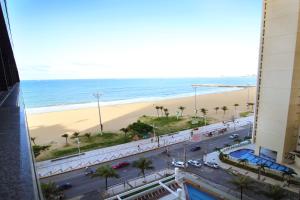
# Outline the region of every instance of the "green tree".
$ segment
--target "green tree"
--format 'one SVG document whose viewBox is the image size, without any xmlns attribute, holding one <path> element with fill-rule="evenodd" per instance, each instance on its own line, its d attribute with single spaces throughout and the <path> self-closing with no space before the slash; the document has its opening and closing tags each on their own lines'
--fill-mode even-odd
<svg viewBox="0 0 300 200">
<path fill-rule="evenodd" d="M 228 110 L 227 106 L 223 106 L 222 109 L 224 113 L 224 117 L 225 115 L 227 110 Z"/>
<path fill-rule="evenodd" d="M 164 107 L 163 106 L 159 106 L 161 107 L 159 108 L 161 112 L 161 115 L 163 115 L 163 111 Z"/>
<path fill-rule="evenodd" d="M 127 128 L 128 128 L 128 130 L 141 137 L 146 136 L 144 135 L 148 135 L 149 132 L 153 132 L 153 127 L 147 124 L 143 123 L 139 121 L 138 121 L 134 123 L 129 125 Z"/>
<path fill-rule="evenodd" d="M 145 179 L 145 172 L 146 170 L 150 170 L 154 169 L 154 166 L 152 165 L 152 161 L 148 159 L 144 158 L 140 158 L 140 159 L 136 161 L 133 163 L 133 167 L 140 169 L 140 172 L 143 176 Z"/>
<path fill-rule="evenodd" d="M 236 114 L 236 110 L 239 105 L 240 104 L 235 103 L 234 106 L 235 110 L 235 114 Z"/>
<path fill-rule="evenodd" d="M 85 133 L 84 135 L 89 141 L 91 137 L 91 133 Z"/>
<path fill-rule="evenodd" d="M 243 165 L 249 164 L 247 163 L 250 162 L 246 159 L 238 159 L 238 162 Z"/>
<path fill-rule="evenodd" d="M 240 199 L 242 200 L 243 198 L 243 190 L 246 189 L 250 188 L 250 187 L 252 183 L 252 182 L 249 177 L 241 175 L 237 175 L 239 176 L 235 177 L 233 180 L 229 181 L 240 189 Z"/>
<path fill-rule="evenodd" d="M 185 107 L 181 106 L 178 107 L 178 108 L 181 112 L 181 118 L 183 116 L 183 112 L 185 109 Z"/>
<path fill-rule="evenodd" d="M 155 106 L 155 108 L 157 112 L 157 116 L 159 117 L 159 114 L 160 106 Z"/>
<path fill-rule="evenodd" d="M 78 132 L 74 132 L 72 135 L 72 139 L 77 138 L 79 137 L 80 133 Z"/>
<path fill-rule="evenodd" d="M 215 107 L 214 109 L 216 112 L 217 115 L 219 109 L 221 109 L 219 107 Z"/>
<path fill-rule="evenodd" d="M 168 109 L 166 108 L 163 109 L 163 110 L 165 114 L 166 118 L 167 116 L 166 112 L 167 113 L 168 113 Z"/>
<path fill-rule="evenodd" d="M 69 135 L 68 134 L 64 134 L 60 137 L 64 137 L 66 141 L 66 145 L 68 145 L 68 139 Z"/>
<path fill-rule="evenodd" d="M 36 137 L 32 137 L 30 138 L 33 144 L 36 145 L 35 141 Z"/>
<path fill-rule="evenodd" d="M 49 149 L 50 147 L 50 145 L 33 145 L 32 148 L 33 152 L 35 157 L 39 156 L 41 152 Z"/>
<path fill-rule="evenodd" d="M 124 136 L 126 137 L 128 132 L 129 132 L 129 129 L 127 128 L 123 128 L 119 130 L 123 132 L 124 132 Z"/>
<path fill-rule="evenodd" d="M 206 121 L 207 109 L 203 108 L 200 109 L 200 110 L 204 117 L 204 123 L 206 126 Z"/>
<path fill-rule="evenodd" d="M 169 116 L 169 112 L 167 112 L 165 114 L 167 118 Z"/>
<path fill-rule="evenodd" d="M 265 172 L 265 168 L 268 166 L 264 163 L 259 163 L 258 165 L 257 163 L 258 174 L 258 178 L 256 179 L 260 180 L 261 176 L 261 173 L 262 171 Z"/>
<path fill-rule="evenodd" d="M 254 103 L 250 102 L 248 103 L 247 104 L 248 109 L 250 105 L 251 107 L 251 111 L 253 111 L 253 109 Z"/>
<path fill-rule="evenodd" d="M 51 182 L 47 183 L 41 183 L 41 187 L 43 194 L 44 198 L 47 200 L 57 200 L 59 196 L 60 194 L 61 196 L 61 193 L 58 188 L 56 184 L 54 182 Z"/>
<path fill-rule="evenodd" d="M 91 177 L 101 177 L 105 178 L 105 188 L 107 191 L 108 187 L 108 178 L 119 178 L 119 174 L 118 176 L 117 171 L 110 166 L 109 165 L 105 165 L 103 166 L 99 166 L 101 167 L 97 168 L 95 173 L 91 175 L 93 176 Z"/>
<path fill-rule="evenodd" d="M 287 195 L 283 189 L 278 185 L 269 185 L 269 187 L 267 191 L 262 191 L 261 193 L 267 197 L 273 200 L 279 200 L 284 199 Z"/>
</svg>

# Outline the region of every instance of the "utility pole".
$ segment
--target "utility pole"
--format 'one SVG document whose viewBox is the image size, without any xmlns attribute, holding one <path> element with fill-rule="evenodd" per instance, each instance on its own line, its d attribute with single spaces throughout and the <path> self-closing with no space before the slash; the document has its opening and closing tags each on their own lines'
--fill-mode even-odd
<svg viewBox="0 0 300 200">
<path fill-rule="evenodd" d="M 98 92 L 92 95 L 97 99 L 98 107 L 99 119 L 100 133 L 102 136 L 103 134 L 103 126 L 101 116 L 100 100 L 100 97 L 103 95 Z"/>
<path fill-rule="evenodd" d="M 78 151 L 78 154 L 80 154 L 80 141 L 78 137 L 76 139 Z"/>
<path fill-rule="evenodd" d="M 197 86 L 193 86 L 194 88 L 194 104 L 195 114 L 195 118 L 197 115 Z"/>
<path fill-rule="evenodd" d="M 187 161 L 186 148 L 186 141 L 184 141 L 184 168 L 186 171 L 187 163 L 186 165 Z"/>
</svg>

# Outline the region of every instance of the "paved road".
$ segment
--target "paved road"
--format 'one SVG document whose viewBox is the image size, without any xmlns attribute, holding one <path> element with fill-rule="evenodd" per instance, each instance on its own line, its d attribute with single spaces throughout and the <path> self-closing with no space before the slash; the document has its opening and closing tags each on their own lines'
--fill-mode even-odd
<svg viewBox="0 0 300 200">
<path fill-rule="evenodd" d="M 66 197 L 70 198 L 86 193 L 98 193 L 94 191 L 103 191 L 105 186 L 104 179 L 100 178 L 91 178 L 84 175 L 84 170 L 82 169 L 43 179 L 41 179 L 41 182 L 46 182 L 53 181 L 59 184 L 66 183 L 66 182 L 70 183 L 74 186 L 65 192 Z M 154 166 L 156 171 L 165 168 L 169 166 L 173 158 L 177 160 L 183 160 L 184 150 L 184 143 L 170 146 L 169 148 L 171 156 L 169 157 L 162 152 L 166 149 L 160 149 L 120 159 L 116 161 L 105 163 L 111 165 L 124 161 L 132 162 L 137 159 L 141 157 L 145 157 L 152 160 Z M 197 143 L 189 142 L 186 144 L 187 148 L 187 159 L 202 159 L 204 153 L 213 151 L 215 147 L 221 147 L 225 144 L 233 144 L 233 140 L 228 138 L 228 134 L 227 134 L 213 138 Z M 121 178 L 122 179 L 109 179 L 109 184 L 112 185 L 122 182 L 126 179 L 130 179 L 134 178 L 138 176 L 139 172 L 136 168 L 130 166 L 125 168 L 117 170 Z M 195 145 L 199 145 L 203 148 L 200 151 L 192 152 L 188 149 Z M 241 139 L 248 134 L 248 129 L 243 129 L 236 132 L 240 134 Z M 92 168 L 100 167 L 97 165 Z"/>
<path fill-rule="evenodd" d="M 74 186 L 65 192 L 66 197 L 69 198 L 75 197 L 79 195 L 83 195 L 83 199 L 99 199 L 100 193 L 105 190 L 105 183 L 103 178 L 91 178 L 84 175 L 84 171 L 82 169 L 47 178 L 41 180 L 41 182 L 46 182 L 53 181 L 59 184 L 66 183 L 66 182 L 70 183 Z M 169 158 L 163 151 L 166 149 L 160 149 L 120 159 L 116 161 L 105 163 L 111 165 L 124 161 L 132 162 L 141 157 L 145 157 L 152 160 L 156 172 L 169 166 L 173 158 L 177 160 L 184 160 L 184 143 L 171 146 L 169 149 L 171 155 Z M 225 134 L 211 139 L 196 143 L 190 142 L 186 144 L 187 150 L 187 159 L 202 159 L 204 154 L 211 152 L 217 147 L 222 147 L 226 144 L 234 144 L 233 140 L 229 138 L 229 134 Z M 200 168 L 189 166 L 188 170 L 213 183 L 221 185 L 226 185 L 226 187 L 234 192 L 239 190 L 229 182 L 235 177 L 234 176 L 221 169 L 213 169 L 203 166 Z M 118 170 L 121 179 L 109 179 L 109 185 L 112 185 L 120 183 L 127 179 L 132 179 L 139 176 L 139 170 L 130 166 Z M 263 200 L 267 198 L 262 195 L 254 188 L 250 190 L 246 190 L 244 194 L 254 199 L 259 199 Z M 242 138 L 248 134 L 249 130 L 246 128 L 235 131 Z M 203 147 L 200 151 L 192 152 L 191 153 L 190 148 L 195 145 Z M 256 188 L 266 189 L 265 185 L 256 183 Z M 296 195 L 292 193 L 289 193 L 290 197 L 287 199 L 296 199 Z M 95 168 L 99 167 L 99 165 L 92 167 Z"/>
</svg>

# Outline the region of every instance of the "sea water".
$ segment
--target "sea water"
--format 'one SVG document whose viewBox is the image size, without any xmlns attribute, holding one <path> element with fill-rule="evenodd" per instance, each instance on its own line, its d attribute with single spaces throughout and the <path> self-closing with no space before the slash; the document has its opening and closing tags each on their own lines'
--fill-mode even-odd
<svg viewBox="0 0 300 200">
<path fill-rule="evenodd" d="M 149 101 L 166 99 L 190 96 L 194 95 L 194 90 L 191 84 L 211 84 L 234 85 L 256 85 L 256 77 L 252 76 L 246 77 L 228 77 L 206 78 L 183 78 L 161 79 L 97 79 L 75 80 L 32 80 L 20 81 L 26 107 L 29 112 L 43 112 L 96 106 L 96 98 L 92 95 L 98 92 L 102 94 L 101 99 L 101 105 L 107 105 L 127 103 Z M 197 94 L 205 94 L 236 90 L 241 88 L 211 87 L 199 87 L 197 90 Z"/>
</svg>

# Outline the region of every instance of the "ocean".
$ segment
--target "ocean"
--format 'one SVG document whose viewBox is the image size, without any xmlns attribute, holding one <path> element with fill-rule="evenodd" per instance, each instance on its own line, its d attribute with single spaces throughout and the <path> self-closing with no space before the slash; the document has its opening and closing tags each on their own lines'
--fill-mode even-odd
<svg viewBox="0 0 300 200">
<path fill-rule="evenodd" d="M 192 84 L 213 84 L 236 85 L 256 85 L 256 77 L 252 76 L 248 76 L 246 77 L 229 77 L 207 78 L 181 78 L 159 79 L 96 79 L 74 80 L 32 80 L 21 81 L 21 86 L 26 107 L 28 112 L 45 112 L 62 110 L 96 106 L 96 98 L 92 95 L 97 92 L 101 93 L 101 105 L 107 105 L 127 103 L 147 101 L 158 100 L 190 96 L 194 95 L 194 89 L 192 88 Z M 236 90 L 240 88 L 207 87 L 197 88 L 197 94 L 205 94 Z"/>
</svg>

